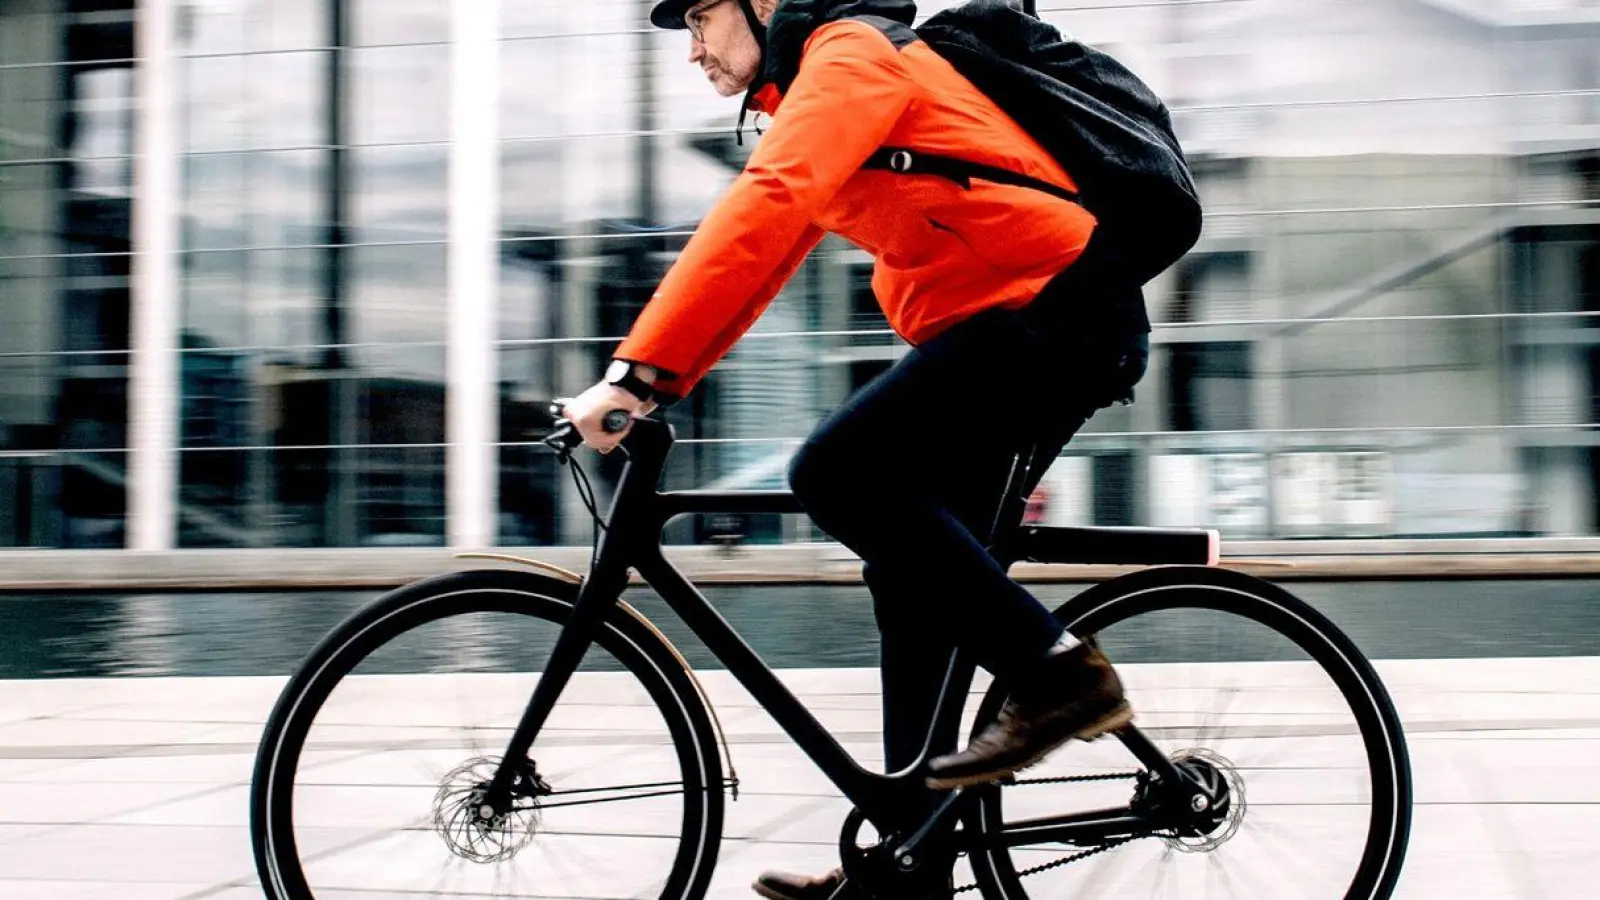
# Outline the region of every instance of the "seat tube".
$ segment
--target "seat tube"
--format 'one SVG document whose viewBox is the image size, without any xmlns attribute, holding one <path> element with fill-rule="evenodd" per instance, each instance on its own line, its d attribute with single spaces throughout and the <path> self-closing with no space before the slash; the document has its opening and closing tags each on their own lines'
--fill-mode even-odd
<svg viewBox="0 0 1600 900">
<path fill-rule="evenodd" d="M 959 733 L 960 722 L 976 668 L 974 663 L 958 650 L 952 651 L 944 682 L 930 722 L 930 728 L 917 762 L 913 766 L 914 771 L 923 771 L 929 759 L 947 739 Z M 958 790 L 946 794 L 933 808 L 933 812 L 913 829 L 909 837 L 895 849 L 896 855 L 912 859 L 921 858 L 921 846 L 932 835 L 941 832 L 958 812 L 958 801 L 963 792 Z"/>
</svg>

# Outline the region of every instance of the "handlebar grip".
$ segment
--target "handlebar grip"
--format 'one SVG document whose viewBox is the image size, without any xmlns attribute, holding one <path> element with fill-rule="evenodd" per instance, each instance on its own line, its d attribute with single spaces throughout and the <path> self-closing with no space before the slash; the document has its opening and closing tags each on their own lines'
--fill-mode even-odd
<svg viewBox="0 0 1600 900">
<path fill-rule="evenodd" d="M 571 422 L 564 419 L 564 404 L 559 401 L 551 403 L 550 410 L 551 414 L 558 419 L 556 426 L 543 442 L 559 450 L 569 452 L 578 448 L 583 442 L 576 428 Z M 633 416 L 623 409 L 613 409 L 602 418 L 601 429 L 609 434 L 616 434 L 628 429 L 634 421 Z"/>
</svg>

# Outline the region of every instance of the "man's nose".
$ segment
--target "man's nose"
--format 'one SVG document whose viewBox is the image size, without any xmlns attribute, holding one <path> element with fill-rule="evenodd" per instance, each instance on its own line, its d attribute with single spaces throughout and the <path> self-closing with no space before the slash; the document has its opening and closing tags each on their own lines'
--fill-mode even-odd
<svg viewBox="0 0 1600 900">
<path fill-rule="evenodd" d="M 689 63 L 698 63 L 705 55 L 705 45 L 695 38 L 691 37 L 690 46 L 690 53 L 688 59 Z"/>
</svg>

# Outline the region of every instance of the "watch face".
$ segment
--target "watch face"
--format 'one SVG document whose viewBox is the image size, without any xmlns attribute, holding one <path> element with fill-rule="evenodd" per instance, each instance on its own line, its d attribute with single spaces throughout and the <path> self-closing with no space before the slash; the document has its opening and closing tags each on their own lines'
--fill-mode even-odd
<svg viewBox="0 0 1600 900">
<path fill-rule="evenodd" d="M 609 364 L 605 377 L 605 381 L 609 383 L 615 383 L 626 377 L 631 370 L 631 364 L 623 360 L 614 360 Z"/>
</svg>

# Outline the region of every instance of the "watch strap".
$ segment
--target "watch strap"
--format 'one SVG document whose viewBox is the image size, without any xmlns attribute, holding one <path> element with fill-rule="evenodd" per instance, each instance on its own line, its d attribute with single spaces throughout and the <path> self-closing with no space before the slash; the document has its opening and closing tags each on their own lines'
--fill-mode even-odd
<svg viewBox="0 0 1600 900">
<path fill-rule="evenodd" d="M 608 376 L 607 382 L 630 392 L 641 401 L 649 401 L 655 398 L 657 393 L 653 385 L 639 377 L 637 373 L 637 364 L 630 361 L 621 361 L 627 364 L 626 370 L 618 377 Z"/>
</svg>

